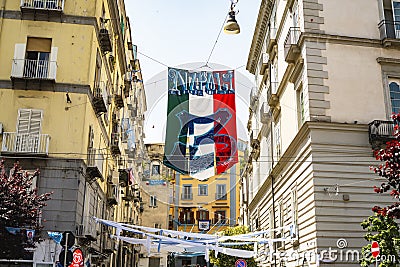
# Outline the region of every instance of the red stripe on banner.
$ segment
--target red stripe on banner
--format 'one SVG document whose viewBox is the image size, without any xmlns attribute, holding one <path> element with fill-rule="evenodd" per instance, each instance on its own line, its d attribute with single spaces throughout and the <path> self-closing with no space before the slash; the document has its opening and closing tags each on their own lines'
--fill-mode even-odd
<svg viewBox="0 0 400 267">
<path fill-rule="evenodd" d="M 236 114 L 235 101 L 235 93 L 225 94 L 217 94 L 219 93 L 213 95 L 215 120 L 214 127 L 214 137 L 216 157 L 216 162 L 217 174 L 223 173 L 238 162 L 237 139 Z M 223 75 L 229 73 L 226 71 L 222 71 L 218 72 L 214 72 L 215 84 L 220 87 L 225 85 L 227 88 L 231 88 L 234 93 L 234 80 L 233 73 L 231 71 L 232 79 L 228 85 L 223 80 Z M 227 122 L 222 128 L 219 122 Z M 220 118 L 221 113 L 223 117 L 229 114 L 229 118 Z"/>
</svg>

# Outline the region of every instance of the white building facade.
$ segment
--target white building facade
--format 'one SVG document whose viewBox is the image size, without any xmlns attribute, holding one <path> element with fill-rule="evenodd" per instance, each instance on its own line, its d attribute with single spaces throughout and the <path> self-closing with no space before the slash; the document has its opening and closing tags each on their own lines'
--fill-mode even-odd
<svg viewBox="0 0 400 267">
<path fill-rule="evenodd" d="M 373 185 L 379 186 L 382 182 L 370 171 L 369 166 L 379 164 L 373 157 L 372 146 L 377 147 L 386 140 L 377 138 L 390 134 L 390 119 L 391 112 L 397 112 L 400 104 L 396 100 L 396 95 L 399 91 L 400 65 L 400 13 L 400 1 L 380 0 L 286 0 L 262 0 L 246 68 L 254 75 L 257 88 L 251 92 L 250 114 L 248 126 L 251 146 L 246 169 L 242 176 L 242 182 L 248 190 L 243 191 L 242 200 L 249 207 L 245 220 L 253 230 L 286 227 L 270 236 L 276 238 L 284 237 L 292 240 L 274 243 L 274 251 L 281 255 L 275 258 L 263 257 L 258 258 L 260 266 L 318 266 L 323 266 L 329 262 L 329 266 L 358 266 L 358 262 L 349 256 L 339 257 L 349 251 L 361 251 L 361 247 L 367 244 L 360 223 L 373 213 L 370 209 L 376 205 L 384 206 L 389 202 L 395 202 L 391 198 L 373 193 Z M 379 122 L 380 128 L 377 135 L 369 134 L 370 122 Z M 337 250 L 338 257 L 331 259 L 321 250 Z M 306 259 L 301 257 L 316 250 L 319 255 Z M 284 253 L 298 256 L 299 260 L 283 258 Z M 262 251 L 272 249 L 267 246 Z"/>
</svg>

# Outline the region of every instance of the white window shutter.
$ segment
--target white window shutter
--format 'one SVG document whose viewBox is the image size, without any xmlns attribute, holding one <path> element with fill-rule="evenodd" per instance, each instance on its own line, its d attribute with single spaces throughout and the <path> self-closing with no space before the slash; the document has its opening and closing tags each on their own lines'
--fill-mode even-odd
<svg viewBox="0 0 400 267">
<path fill-rule="evenodd" d="M 37 110 L 32 110 L 31 112 L 31 116 L 29 133 L 32 134 L 40 134 L 41 130 L 42 112 L 43 111 Z"/>
<path fill-rule="evenodd" d="M 30 110 L 28 109 L 20 109 L 18 113 L 17 129 L 17 133 L 20 134 L 25 134 L 29 133 L 29 128 L 30 114 Z"/>
<path fill-rule="evenodd" d="M 49 77 L 49 79 L 53 79 L 54 80 L 56 79 L 57 69 L 57 61 L 58 47 L 52 47 L 51 49 L 50 60 Z"/>
<path fill-rule="evenodd" d="M 14 57 L 12 65 L 12 71 L 11 76 L 14 77 L 23 77 L 24 64 L 25 58 L 26 44 L 15 44 Z"/>
</svg>

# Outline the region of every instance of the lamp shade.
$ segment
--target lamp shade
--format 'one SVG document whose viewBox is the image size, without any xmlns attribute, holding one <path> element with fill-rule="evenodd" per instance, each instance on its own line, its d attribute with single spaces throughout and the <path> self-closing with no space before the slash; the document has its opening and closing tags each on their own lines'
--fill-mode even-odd
<svg viewBox="0 0 400 267">
<path fill-rule="evenodd" d="M 229 17 L 223 28 L 225 33 L 230 34 L 239 34 L 240 32 L 240 28 L 235 18 L 235 13 L 236 12 L 233 11 L 229 12 Z"/>
</svg>

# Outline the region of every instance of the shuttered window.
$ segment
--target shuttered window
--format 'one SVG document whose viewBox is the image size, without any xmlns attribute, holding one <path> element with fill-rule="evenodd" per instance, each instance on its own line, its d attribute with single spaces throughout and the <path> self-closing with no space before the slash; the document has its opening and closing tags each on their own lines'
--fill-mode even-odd
<svg viewBox="0 0 400 267">
<path fill-rule="evenodd" d="M 17 133 L 20 134 L 40 134 L 41 130 L 42 116 L 43 112 L 41 110 L 25 109 L 20 109 L 18 113 L 17 129 Z"/>
</svg>

